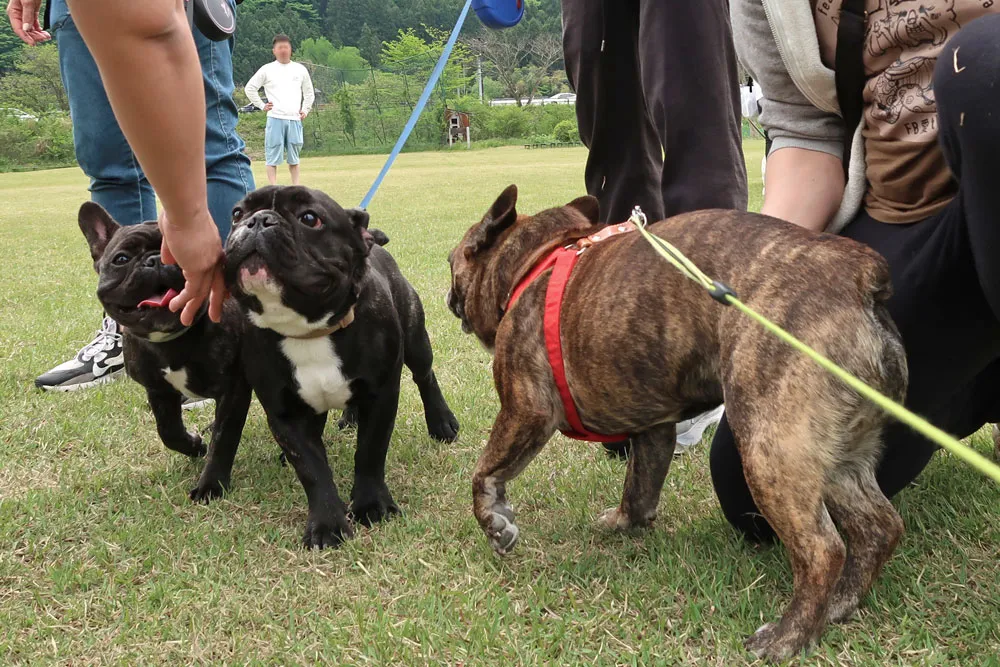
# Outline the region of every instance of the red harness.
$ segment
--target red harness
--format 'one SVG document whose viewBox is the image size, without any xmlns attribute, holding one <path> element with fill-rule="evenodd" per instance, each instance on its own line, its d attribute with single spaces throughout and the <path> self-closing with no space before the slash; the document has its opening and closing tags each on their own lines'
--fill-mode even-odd
<svg viewBox="0 0 1000 667">
<path fill-rule="evenodd" d="M 558 248 L 544 258 L 515 286 L 507 305 L 508 312 L 527 287 L 547 270 L 553 269 L 546 291 L 544 315 L 544 334 L 549 360 L 570 430 L 562 430 L 563 434 L 573 439 L 594 442 L 612 443 L 626 440 L 628 435 L 606 435 L 594 433 L 584 428 L 567 383 L 560 334 L 560 315 L 565 289 L 572 271 L 580 255 L 588 248 L 594 244 L 612 237 L 635 230 L 634 224 L 628 222 L 607 227 L 598 233 L 579 240 L 573 244 Z"/>
</svg>

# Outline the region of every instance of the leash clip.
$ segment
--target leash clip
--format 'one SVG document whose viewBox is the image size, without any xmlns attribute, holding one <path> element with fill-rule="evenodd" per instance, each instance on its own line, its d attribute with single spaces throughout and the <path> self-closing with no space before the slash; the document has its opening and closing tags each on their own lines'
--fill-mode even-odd
<svg viewBox="0 0 1000 667">
<path fill-rule="evenodd" d="M 727 298 L 731 296 L 734 300 L 738 298 L 734 290 L 727 285 L 713 279 L 714 288 L 708 291 L 711 297 L 718 302 L 725 306 L 729 306 L 730 304 Z"/>
<path fill-rule="evenodd" d="M 634 224 L 643 228 L 647 227 L 647 218 L 640 206 L 636 205 L 633 209 L 629 221 L 633 222 Z"/>
</svg>

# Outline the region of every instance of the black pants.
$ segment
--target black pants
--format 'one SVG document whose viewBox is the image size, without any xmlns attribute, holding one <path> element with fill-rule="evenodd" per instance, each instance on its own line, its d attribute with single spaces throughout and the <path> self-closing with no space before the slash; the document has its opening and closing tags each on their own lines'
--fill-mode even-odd
<svg viewBox="0 0 1000 667">
<path fill-rule="evenodd" d="M 625 221 L 635 205 L 640 205 L 651 221 L 678 213 L 707 208 L 745 209 L 747 204 L 746 170 L 742 152 L 740 96 L 727 0 L 562 0 L 564 53 L 568 78 L 577 95 L 576 109 L 581 139 L 590 150 L 585 173 L 586 192 L 599 198 L 603 222 Z"/>
<path fill-rule="evenodd" d="M 993 14 L 968 24 L 947 44 L 937 63 L 933 84 L 938 106 L 940 144 L 959 185 L 959 194 L 943 211 L 921 222 L 903 225 L 881 223 L 862 212 L 842 234 L 867 244 L 884 255 L 890 264 L 894 293 L 887 305 L 903 336 L 910 376 L 906 406 L 957 437 L 966 437 L 986 423 L 1000 421 L 1000 181 L 1000 16 Z M 723 421 L 713 442 L 710 456 L 713 484 L 724 513 L 729 522 L 751 539 L 773 539 L 774 533 L 757 511 L 744 479 L 739 454 L 727 423 Z M 937 446 L 895 421 L 885 431 L 885 452 L 876 476 L 882 489 L 890 497 L 912 482 L 928 463 Z M 960 48 L 959 61 L 970 65 L 956 73 L 952 53 Z"/>
</svg>

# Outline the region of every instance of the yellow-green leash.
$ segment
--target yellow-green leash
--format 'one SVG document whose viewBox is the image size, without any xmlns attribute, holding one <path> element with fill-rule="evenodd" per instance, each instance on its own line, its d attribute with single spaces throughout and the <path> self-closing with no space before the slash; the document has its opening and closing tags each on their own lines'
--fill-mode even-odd
<svg viewBox="0 0 1000 667">
<path fill-rule="evenodd" d="M 877 405 L 889 414 L 950 452 L 996 482 L 1000 483 L 1000 467 L 960 441 L 871 387 L 755 311 L 740 301 L 729 287 L 710 278 L 671 244 L 646 230 L 646 218 L 639 207 L 635 207 L 630 220 L 657 252 L 688 278 L 702 286 L 714 298 L 722 304 L 733 306 L 757 322 L 767 330 L 811 359 L 859 394 Z"/>
</svg>

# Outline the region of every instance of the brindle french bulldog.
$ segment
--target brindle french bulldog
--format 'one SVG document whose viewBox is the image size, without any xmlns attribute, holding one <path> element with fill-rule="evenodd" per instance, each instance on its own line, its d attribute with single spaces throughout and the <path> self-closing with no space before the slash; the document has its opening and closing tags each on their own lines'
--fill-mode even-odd
<svg viewBox="0 0 1000 667">
<path fill-rule="evenodd" d="M 902 521 L 875 482 L 874 467 L 880 456 L 884 413 L 735 309 L 722 306 L 663 259 L 635 231 L 601 241 L 582 252 L 565 288 L 560 338 L 567 382 L 584 427 L 598 434 L 627 434 L 632 444 L 621 504 L 601 514 L 600 525 L 619 530 L 652 524 L 675 445 L 675 423 L 724 403 L 754 500 L 787 547 L 794 575 L 794 595 L 780 620 L 761 627 L 746 643 L 757 655 L 787 659 L 817 640 L 826 624 L 850 617 L 904 533 Z M 472 226 L 449 257 L 453 277 L 447 305 L 494 355 L 494 377 L 501 407 L 473 477 L 473 511 L 495 551 L 507 554 L 519 536 L 505 486 L 522 471 L 556 431 L 570 428 L 546 350 L 542 311 L 551 270 L 534 280 L 508 310 L 512 290 L 547 253 L 600 231 L 597 200 L 587 196 L 531 216 L 516 213 L 517 188 L 509 186 L 479 223 Z M 732 287 L 741 300 L 891 398 L 902 402 L 908 378 L 901 339 L 884 306 L 890 291 L 887 263 L 875 251 L 845 238 L 816 234 L 779 220 L 745 212 L 713 210 L 684 214 L 649 226 L 650 231 L 670 241 L 707 274 Z M 847 535 L 846 548 L 834 524 Z"/>
</svg>

